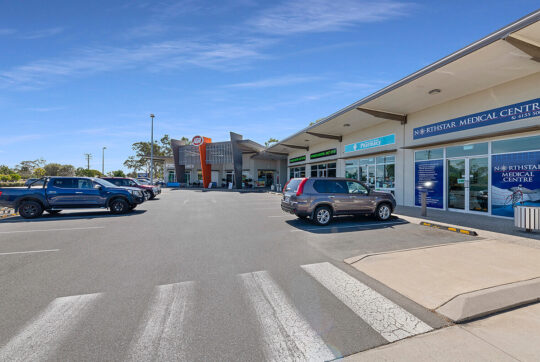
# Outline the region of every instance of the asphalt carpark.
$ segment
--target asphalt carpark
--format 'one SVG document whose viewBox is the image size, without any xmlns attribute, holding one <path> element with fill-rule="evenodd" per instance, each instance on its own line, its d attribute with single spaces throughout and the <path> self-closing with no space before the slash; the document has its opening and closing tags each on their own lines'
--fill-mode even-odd
<svg viewBox="0 0 540 362">
<path fill-rule="evenodd" d="M 99 359 L 122 358 L 149 298 L 156 286 L 187 281 L 197 282 L 199 292 L 197 320 L 189 326 L 193 359 L 257 359 L 260 343 L 257 339 L 256 323 L 245 315 L 241 286 L 236 278 L 245 273 L 267 271 L 282 287 L 297 307 L 303 310 L 329 342 L 345 355 L 374 347 L 384 343 L 384 339 L 375 333 L 303 271 L 301 266 L 330 261 L 337 267 L 420 318 L 435 329 L 448 325 L 447 320 L 424 308 L 347 264 L 342 259 L 367 253 L 406 249 L 445 243 L 455 243 L 476 239 L 469 236 L 424 227 L 395 218 L 387 222 L 378 222 L 372 218 L 338 218 L 330 226 L 320 227 L 283 212 L 280 207 L 280 195 L 268 193 L 204 192 L 193 190 L 165 190 L 157 200 L 145 202 L 132 213 L 123 216 L 111 215 L 105 210 L 74 210 L 33 220 L 12 217 L 0 221 L 0 284 L 4 285 L 0 306 L 7 316 L 1 324 L 0 343 L 10 338 L 55 298 L 93 293 L 103 293 L 107 299 L 90 317 L 91 328 L 82 330 L 65 344 L 62 356 L 65 361 L 87 353 Z M 85 343 L 76 343 L 81 337 Z"/>
<path fill-rule="evenodd" d="M 40 218 L 29 220 L 16 216 L 0 221 L 0 235 L 33 229 L 38 230 L 42 227 L 74 228 L 85 227 L 95 224 L 121 224 L 126 221 L 130 224 L 140 218 L 151 218 L 154 225 L 159 228 L 160 213 L 171 211 L 168 204 L 176 199 L 180 207 L 188 210 L 205 210 L 201 215 L 202 219 L 215 220 L 220 224 L 236 228 L 240 231 L 275 234 L 276 238 L 299 242 L 305 242 L 332 258 L 339 261 L 357 255 L 390 251 L 477 240 L 477 237 L 432 228 L 412 223 L 394 216 L 389 221 L 381 222 L 372 217 L 366 216 L 351 217 L 347 216 L 336 217 L 330 225 L 322 227 L 282 211 L 280 207 L 280 195 L 272 193 L 247 193 L 212 191 L 168 189 L 163 195 L 155 200 L 145 202 L 132 212 L 124 215 L 112 215 L 106 210 L 65 210 L 56 215 L 43 214 Z"/>
</svg>

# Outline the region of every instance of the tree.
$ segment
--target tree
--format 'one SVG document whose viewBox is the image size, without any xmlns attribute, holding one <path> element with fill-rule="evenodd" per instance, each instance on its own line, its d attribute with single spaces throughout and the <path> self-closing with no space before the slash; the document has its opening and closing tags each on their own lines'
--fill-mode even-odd
<svg viewBox="0 0 540 362">
<path fill-rule="evenodd" d="M 150 163 L 151 147 L 151 142 L 137 142 L 132 145 L 132 150 L 135 151 L 135 155 L 131 156 L 124 162 L 124 166 L 136 172 L 141 170 L 150 173 L 151 161 Z M 155 156 L 168 157 L 172 157 L 172 151 L 170 143 L 170 138 L 168 135 L 164 135 L 159 142 L 154 142 L 153 155 Z M 163 171 L 163 163 L 158 161 L 154 160 L 154 174 L 157 178 L 162 177 Z"/>
<path fill-rule="evenodd" d="M 110 175 L 113 177 L 126 177 L 125 173 L 121 170 L 116 170 L 118 171 L 114 171 L 110 172 Z"/>
<path fill-rule="evenodd" d="M 74 166 L 68 164 L 64 165 L 56 163 L 48 163 L 50 164 L 46 164 L 43 168 L 45 171 L 45 175 L 50 176 L 74 176 L 75 174 L 75 170 Z"/>
<path fill-rule="evenodd" d="M 67 165 L 61 165 L 60 170 L 59 168 L 58 175 L 61 176 L 74 176 L 75 174 L 75 167 L 71 165 L 65 164 Z"/>
<path fill-rule="evenodd" d="M 271 138 L 267 139 L 269 140 L 265 142 L 265 147 L 269 147 L 275 143 L 279 142 L 279 140 L 271 137 Z"/>
<path fill-rule="evenodd" d="M 22 177 L 27 178 L 31 176 L 32 176 L 34 169 L 45 166 L 46 161 L 42 158 L 31 161 L 21 161 L 15 168 L 16 173 L 20 174 Z"/>
<path fill-rule="evenodd" d="M 75 171 L 74 173 L 76 176 L 83 177 L 100 177 L 104 176 L 100 171 L 91 169 L 87 169 L 82 167 L 78 167 Z"/>
<path fill-rule="evenodd" d="M 59 171 L 62 165 L 57 163 L 51 163 L 47 164 L 43 167 L 47 176 L 59 176 Z"/>
<path fill-rule="evenodd" d="M 128 172 L 127 177 L 136 178 L 137 178 L 137 173 L 134 171 L 129 173 Z"/>
<path fill-rule="evenodd" d="M 14 171 L 12 170 L 7 166 L 5 165 L 0 165 L 0 174 L 6 175 L 8 174 L 10 174 Z"/>
<path fill-rule="evenodd" d="M 33 175 L 36 178 L 41 178 L 45 176 L 46 174 L 45 168 L 39 167 L 35 169 L 34 168 Z"/>
<path fill-rule="evenodd" d="M 20 180 L 21 178 L 22 177 L 18 174 L 16 173 L 12 173 L 8 176 L 10 176 L 10 180 L 15 182 Z"/>
</svg>

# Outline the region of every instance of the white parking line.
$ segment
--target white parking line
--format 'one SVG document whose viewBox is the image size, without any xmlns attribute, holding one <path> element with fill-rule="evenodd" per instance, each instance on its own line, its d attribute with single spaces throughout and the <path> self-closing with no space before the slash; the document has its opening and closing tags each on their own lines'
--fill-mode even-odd
<svg viewBox="0 0 540 362">
<path fill-rule="evenodd" d="M 185 355 L 186 341 L 183 331 L 183 321 L 188 308 L 188 303 L 192 302 L 195 282 L 184 282 L 172 284 L 157 286 L 152 303 L 143 319 L 138 331 L 131 344 L 126 361 L 158 361 L 187 360 Z"/>
<path fill-rule="evenodd" d="M 62 341 L 82 319 L 87 313 L 96 300 L 100 297 L 100 293 L 95 294 L 81 295 L 57 298 L 36 318 L 25 326 L 20 333 L 15 336 L 0 349 L 0 361 L 38 361 L 49 360 L 56 349 L 61 345 Z"/>
<path fill-rule="evenodd" d="M 186 205 L 189 201 L 189 199 L 187 199 L 183 201 L 183 204 Z"/>
<path fill-rule="evenodd" d="M 395 341 L 418 334 L 430 331 L 432 328 L 410 313 L 343 271 L 327 262 L 315 264 L 303 265 L 303 269 L 326 288 L 389 342 Z"/>
<path fill-rule="evenodd" d="M 66 231 L 77 230 L 98 229 L 102 229 L 105 227 L 81 227 L 79 228 L 64 228 L 50 229 L 30 230 L 10 231 L 6 231 L 0 232 L 0 234 L 23 233 L 34 232 L 38 232 L 59 231 Z"/>
<path fill-rule="evenodd" d="M 239 275 L 246 290 L 246 294 L 262 328 L 263 346 L 267 360 L 274 361 L 323 361 L 332 360 L 336 358 L 321 338 L 304 319 L 290 302 L 284 293 L 265 270 Z"/>
<path fill-rule="evenodd" d="M 28 251 L 10 252 L 0 253 L 0 255 L 6 255 L 21 254 L 34 253 L 53 252 L 59 251 L 61 249 L 51 249 L 47 250 L 42 250 Z"/>
<path fill-rule="evenodd" d="M 407 224 L 409 222 L 379 222 L 377 223 L 359 224 L 355 225 L 343 226 L 335 225 L 337 226 L 323 227 L 318 227 L 299 229 L 290 230 L 290 232 L 314 231 L 323 230 L 336 230 L 350 228 L 361 228 L 369 226 L 395 225 L 403 224 Z"/>
</svg>

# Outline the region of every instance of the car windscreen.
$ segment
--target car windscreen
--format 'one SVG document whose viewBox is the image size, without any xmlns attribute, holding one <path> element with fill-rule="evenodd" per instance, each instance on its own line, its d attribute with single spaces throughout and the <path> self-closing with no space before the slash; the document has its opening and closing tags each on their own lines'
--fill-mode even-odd
<svg viewBox="0 0 540 362">
<path fill-rule="evenodd" d="M 117 187 L 117 186 L 108 181 L 101 179 L 94 179 L 94 183 L 95 182 L 103 186 L 108 187 Z"/>
<path fill-rule="evenodd" d="M 296 192 L 300 183 L 303 180 L 301 179 L 292 179 L 287 185 L 285 191 L 291 191 Z"/>
</svg>

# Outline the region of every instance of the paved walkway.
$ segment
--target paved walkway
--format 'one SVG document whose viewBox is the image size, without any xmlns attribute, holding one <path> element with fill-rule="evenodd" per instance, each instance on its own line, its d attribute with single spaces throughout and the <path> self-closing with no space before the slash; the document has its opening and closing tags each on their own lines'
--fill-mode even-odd
<svg viewBox="0 0 540 362">
<path fill-rule="evenodd" d="M 356 361 L 512 361 L 539 361 L 540 354 L 540 303 L 535 304 L 462 325 L 458 325 L 438 330 L 350 356 L 344 360 L 351 362 Z"/>
<path fill-rule="evenodd" d="M 540 241 L 540 232 L 525 232 L 514 227 L 514 221 L 510 219 L 473 214 L 431 209 L 427 209 L 427 217 L 421 217 L 421 208 L 417 207 L 403 206 L 397 206 L 395 212 L 397 214 L 420 218 L 437 222 L 442 222 L 457 225 L 474 229 L 486 230 L 516 236 L 536 239 Z"/>
</svg>

